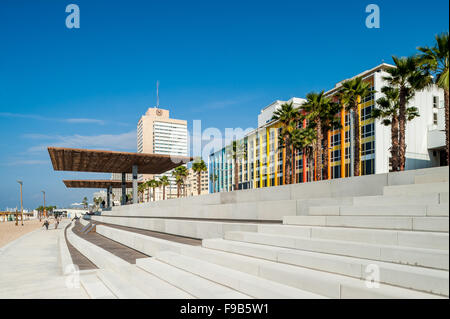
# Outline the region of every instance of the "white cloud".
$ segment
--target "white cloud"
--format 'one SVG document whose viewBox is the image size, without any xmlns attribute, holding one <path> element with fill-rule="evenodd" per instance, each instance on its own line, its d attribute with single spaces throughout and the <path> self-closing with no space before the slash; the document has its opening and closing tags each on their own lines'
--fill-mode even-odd
<svg viewBox="0 0 450 319">
<path fill-rule="evenodd" d="M 105 121 L 97 119 L 81 118 L 70 118 L 66 119 L 56 118 L 43 117 L 43 116 L 32 114 L 24 114 L 14 113 L 4 112 L 0 112 L 0 117 L 16 118 L 20 118 L 31 119 L 41 121 L 49 121 L 66 123 L 79 124 L 95 124 L 104 125 Z"/>
<path fill-rule="evenodd" d="M 94 123 L 103 125 L 105 121 L 96 119 L 77 118 L 72 118 L 70 119 L 66 119 L 65 121 L 69 123 Z"/>
<path fill-rule="evenodd" d="M 37 139 L 53 140 L 46 144 L 37 145 L 29 148 L 28 151 L 33 152 L 46 151 L 48 146 L 60 147 L 83 148 L 90 148 L 110 150 L 136 150 L 136 131 L 126 132 L 128 133 L 116 134 L 106 134 L 87 136 L 75 134 L 77 135 L 64 136 L 56 135 L 55 136 L 36 134 L 27 134 L 23 136 L 25 137 Z"/>
<path fill-rule="evenodd" d="M 9 166 L 24 165 L 39 165 L 48 164 L 50 163 L 49 160 L 15 160 L 8 163 L 3 164 Z"/>
</svg>

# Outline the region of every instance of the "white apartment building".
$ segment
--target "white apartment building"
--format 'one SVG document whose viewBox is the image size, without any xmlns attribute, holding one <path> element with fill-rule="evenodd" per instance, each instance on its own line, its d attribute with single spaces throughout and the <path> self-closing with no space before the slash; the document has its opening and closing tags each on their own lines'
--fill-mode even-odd
<svg viewBox="0 0 450 319">
<path fill-rule="evenodd" d="M 137 149 L 139 153 L 146 153 L 184 156 L 188 156 L 188 142 L 187 121 L 170 118 L 169 110 L 157 108 L 149 108 L 145 114 L 140 119 L 137 126 Z M 165 175 L 168 176 L 171 183 L 166 189 L 166 198 L 176 197 L 177 188 L 175 183 L 175 179 L 172 176 L 172 170 L 161 175 L 140 175 L 138 179 L 146 181 L 154 178 L 158 179 Z M 162 199 L 162 190 L 156 189 L 156 200 Z"/>
<path fill-rule="evenodd" d="M 238 189 L 245 189 L 284 185 L 285 159 L 283 155 L 283 148 L 278 146 L 278 138 L 282 125 L 277 121 L 272 120 L 273 113 L 284 103 L 292 102 L 294 107 L 301 109 L 304 99 L 294 97 L 287 101 L 276 101 L 263 108 L 258 116 L 258 128 L 246 135 L 242 140 L 246 150 L 247 156 L 238 160 Z M 434 85 L 423 90 L 416 92 L 414 97 L 408 102 L 408 107 L 415 106 L 421 115 L 406 124 L 406 170 L 448 165 L 445 158 L 445 134 L 444 95 L 443 90 Z M 382 87 L 388 85 L 384 79 L 388 74 L 385 70 L 394 66 L 384 63 L 355 75 L 370 83 L 375 93 L 365 97 L 361 102 L 360 128 L 361 132 L 361 175 L 389 173 L 390 160 L 391 134 L 390 127 L 384 126 L 380 120 L 371 118 L 371 112 L 376 105 L 376 101 L 383 96 Z M 342 111 L 339 115 L 341 122 L 341 128 L 332 130 L 328 134 L 328 169 L 328 178 L 338 178 L 353 176 L 354 141 L 353 137 L 355 126 L 352 115 L 347 111 Z M 211 154 L 209 160 L 209 172 L 217 178 L 210 186 L 210 192 L 232 191 L 236 186 L 231 144 Z M 308 172 L 310 168 L 305 163 L 304 155 L 298 149 L 293 157 L 294 166 L 293 173 L 296 183 L 309 182 Z M 338 93 L 345 79 L 324 94 L 338 103 Z"/>
</svg>

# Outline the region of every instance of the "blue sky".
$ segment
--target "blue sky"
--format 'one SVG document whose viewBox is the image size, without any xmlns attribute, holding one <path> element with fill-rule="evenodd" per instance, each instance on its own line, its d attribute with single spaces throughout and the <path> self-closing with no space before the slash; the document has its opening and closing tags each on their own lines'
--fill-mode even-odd
<svg viewBox="0 0 450 319">
<path fill-rule="evenodd" d="M 24 181 L 24 208 L 34 208 L 42 203 L 41 189 L 46 190 L 48 204 L 66 206 L 87 196 L 92 199 L 92 190 L 67 190 L 61 182 L 63 178 L 103 178 L 107 175 L 53 171 L 46 148 L 51 145 L 136 151 L 135 131 L 138 118 L 156 101 L 155 82 L 160 80 L 160 106 L 169 108 L 173 117 L 188 120 L 190 128 L 193 120 L 201 119 L 203 128 L 254 127 L 260 109 L 277 99 L 288 99 L 293 96 L 302 97 L 312 90 L 330 89 L 335 83 L 385 61 L 389 63 L 393 54 L 402 56 L 413 54 L 418 45 L 432 45 L 434 34 L 449 30 L 448 0 L 412 1 L 375 1 L 381 12 L 381 26 L 378 30 L 365 28 L 365 8 L 371 1 L 213 1 L 155 1 L 43 0 L 39 1 L 1 0 L 0 6 L 0 210 L 19 205 L 17 178 Z M 81 29 L 67 29 L 65 6 L 74 2 L 80 7 Z"/>
</svg>

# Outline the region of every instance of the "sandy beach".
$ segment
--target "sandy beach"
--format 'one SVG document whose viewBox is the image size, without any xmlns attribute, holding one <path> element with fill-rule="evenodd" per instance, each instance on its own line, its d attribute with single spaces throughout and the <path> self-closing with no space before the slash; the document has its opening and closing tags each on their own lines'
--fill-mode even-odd
<svg viewBox="0 0 450 319">
<path fill-rule="evenodd" d="M 39 223 L 39 220 L 25 220 L 23 227 L 19 219 L 19 224 L 20 225 L 16 226 L 14 221 L 10 222 L 0 222 L 0 248 L 4 246 L 10 242 L 38 228 L 42 227 L 43 221 Z M 53 228 L 53 225 L 49 226 Z"/>
</svg>

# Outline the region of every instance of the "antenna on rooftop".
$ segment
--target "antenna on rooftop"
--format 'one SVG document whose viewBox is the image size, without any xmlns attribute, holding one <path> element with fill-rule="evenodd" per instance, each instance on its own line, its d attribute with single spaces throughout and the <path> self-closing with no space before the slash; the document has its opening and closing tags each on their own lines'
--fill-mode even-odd
<svg viewBox="0 0 450 319">
<path fill-rule="evenodd" d="M 156 87 L 157 99 L 156 108 L 160 107 L 159 106 L 159 80 L 157 80 Z"/>
</svg>

